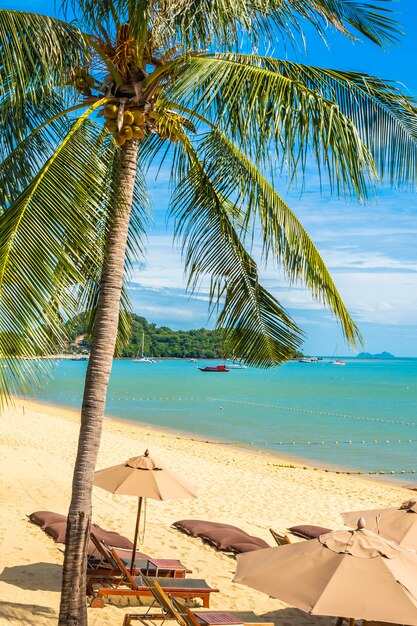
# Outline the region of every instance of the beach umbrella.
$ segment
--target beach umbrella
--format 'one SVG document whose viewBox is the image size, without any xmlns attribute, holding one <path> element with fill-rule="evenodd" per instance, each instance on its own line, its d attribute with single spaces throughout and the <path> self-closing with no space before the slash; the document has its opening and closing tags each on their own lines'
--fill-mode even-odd
<svg viewBox="0 0 417 626">
<path fill-rule="evenodd" d="M 313 615 L 352 617 L 351 624 L 355 624 L 355 619 L 361 619 L 417 626 L 417 555 L 361 527 L 355 530 L 334 531 L 311 540 L 264 549 L 237 556 L 237 568 L 234 582 L 241 583 L 270 595 Z"/>
<path fill-rule="evenodd" d="M 161 464 L 154 461 L 146 450 L 144 455 L 131 458 L 124 463 L 95 472 L 93 484 L 115 494 L 138 496 L 138 506 L 132 554 L 131 568 L 133 572 L 139 530 L 139 525 L 143 501 L 147 498 L 161 501 L 171 499 L 197 497 L 195 487 L 190 483 L 173 472 L 164 468 Z"/>
<path fill-rule="evenodd" d="M 388 539 L 396 542 L 402 546 L 414 549 L 417 549 L 417 500 L 413 499 L 405 502 L 398 507 L 342 513 L 342 517 L 345 524 L 353 527 L 359 517 L 363 517 L 365 521 L 367 529 Z"/>
</svg>

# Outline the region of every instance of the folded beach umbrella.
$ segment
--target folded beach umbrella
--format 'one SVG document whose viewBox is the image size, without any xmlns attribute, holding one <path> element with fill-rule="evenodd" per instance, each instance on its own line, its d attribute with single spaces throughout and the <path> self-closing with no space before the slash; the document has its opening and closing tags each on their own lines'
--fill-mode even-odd
<svg viewBox="0 0 417 626">
<path fill-rule="evenodd" d="M 138 507 L 132 555 L 132 569 L 134 564 L 139 531 L 139 524 L 143 500 L 149 498 L 156 500 L 181 499 L 179 498 L 197 497 L 195 487 L 190 483 L 151 459 L 147 449 L 143 455 L 131 458 L 124 463 L 95 472 L 94 483 L 93 484 L 115 494 L 138 496 Z"/>
<path fill-rule="evenodd" d="M 394 541 L 402 546 L 417 550 L 417 500 L 413 499 L 405 502 L 398 507 L 342 513 L 343 522 L 348 526 L 354 527 L 359 517 L 363 517 L 365 521 L 367 529 L 388 539 Z"/>
<path fill-rule="evenodd" d="M 351 617 L 351 624 L 355 624 L 355 619 L 361 619 L 417 626 L 417 555 L 363 528 L 355 530 L 334 531 L 311 540 L 257 551 L 237 556 L 237 568 L 234 581 L 261 591 L 314 615 Z"/>
</svg>

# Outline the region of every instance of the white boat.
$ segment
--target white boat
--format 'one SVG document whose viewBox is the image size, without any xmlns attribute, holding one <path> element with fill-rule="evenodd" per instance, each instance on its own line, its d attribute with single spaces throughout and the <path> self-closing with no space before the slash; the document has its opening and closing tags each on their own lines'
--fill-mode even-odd
<svg viewBox="0 0 417 626">
<path fill-rule="evenodd" d="M 337 358 L 336 357 L 338 349 L 338 347 L 337 345 L 331 361 L 331 365 L 340 366 L 345 366 L 346 364 L 346 362 Z"/>
<path fill-rule="evenodd" d="M 310 364 L 314 364 L 318 363 L 318 358 L 316 357 L 304 357 L 298 360 L 299 363 Z"/>
<path fill-rule="evenodd" d="M 241 361 L 235 361 L 232 363 L 227 365 L 228 368 L 232 370 L 238 370 L 247 369 L 247 365 L 243 364 L 245 363 Z"/>
<path fill-rule="evenodd" d="M 154 359 L 147 357 L 144 356 L 144 332 L 143 330 L 142 337 L 142 344 L 141 357 L 138 357 L 138 356 L 134 359 L 132 360 L 136 363 L 156 364 Z"/>
</svg>

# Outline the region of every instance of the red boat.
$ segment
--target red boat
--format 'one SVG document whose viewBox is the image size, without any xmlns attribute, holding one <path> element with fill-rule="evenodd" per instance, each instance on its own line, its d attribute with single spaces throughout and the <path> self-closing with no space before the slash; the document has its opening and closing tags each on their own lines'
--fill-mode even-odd
<svg viewBox="0 0 417 626">
<path fill-rule="evenodd" d="M 229 372 L 230 370 L 225 365 L 219 364 L 221 365 L 213 366 L 207 366 L 203 368 L 198 368 L 200 371 L 205 372 Z"/>
</svg>

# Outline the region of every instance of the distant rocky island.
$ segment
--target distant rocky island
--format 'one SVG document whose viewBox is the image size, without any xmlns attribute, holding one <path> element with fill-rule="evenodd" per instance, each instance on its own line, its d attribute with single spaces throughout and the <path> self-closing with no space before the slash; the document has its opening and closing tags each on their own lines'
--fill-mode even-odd
<svg viewBox="0 0 417 626">
<path fill-rule="evenodd" d="M 358 354 L 356 358 L 361 359 L 392 359 L 397 358 L 392 354 L 388 352 L 384 351 L 382 352 L 377 354 L 373 354 L 365 352 L 362 352 Z"/>
</svg>

